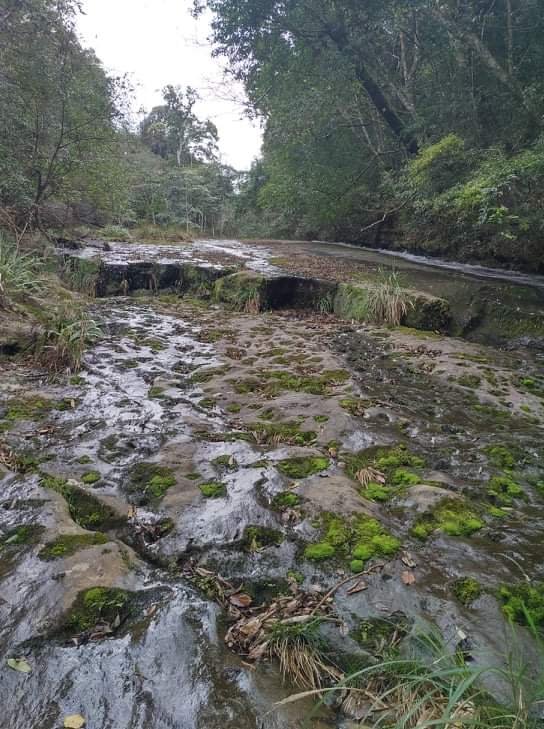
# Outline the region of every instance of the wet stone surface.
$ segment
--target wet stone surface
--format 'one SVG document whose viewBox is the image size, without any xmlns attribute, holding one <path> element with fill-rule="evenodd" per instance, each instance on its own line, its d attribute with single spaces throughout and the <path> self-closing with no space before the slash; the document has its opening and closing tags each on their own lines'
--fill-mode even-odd
<svg viewBox="0 0 544 729">
<path fill-rule="evenodd" d="M 152 299 L 103 299 L 91 308 L 105 335 L 88 353 L 78 381 L 52 381 L 20 364 L 7 366 L 0 387 L 0 440 L 5 466 L 0 473 L 0 698 L 9 728 L 60 727 L 64 716 L 80 712 L 90 727 L 140 729 L 238 727 L 276 729 L 301 726 L 309 704 L 294 704 L 270 713 L 273 703 L 295 690 L 282 682 L 276 663 L 263 661 L 252 671 L 224 646 L 223 635 L 229 619 L 202 581 L 192 579 L 195 565 L 244 588 L 256 602 L 285 587 L 288 573 L 296 574 L 304 590 L 324 594 L 353 570 L 383 564 L 366 578 L 367 589 L 349 595 L 349 584 L 336 592 L 332 608 L 347 630 L 327 625 L 326 636 L 335 654 L 362 652 L 346 635 L 369 618 L 386 618 L 397 613 L 437 624 L 453 648 L 464 634 L 482 651 L 499 650 L 506 625 L 496 593 L 500 585 L 542 579 L 540 548 L 544 514 L 542 437 L 544 406 L 540 361 L 531 351 L 508 352 L 410 331 L 345 325 L 328 316 L 288 311 L 262 315 L 234 313 L 193 299 L 159 296 Z M 455 598 L 455 582 L 468 576 L 477 580 L 483 591 L 469 606 Z M 343 727 L 347 718 L 328 710 L 315 727 Z M 24 657 L 33 670 L 25 675 L 6 666 L 11 657 Z"/>
</svg>

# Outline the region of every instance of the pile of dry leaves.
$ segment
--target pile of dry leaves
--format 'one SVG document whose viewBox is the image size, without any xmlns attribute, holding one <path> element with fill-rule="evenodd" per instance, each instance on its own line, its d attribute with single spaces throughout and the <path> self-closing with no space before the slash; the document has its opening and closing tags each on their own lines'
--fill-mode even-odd
<svg viewBox="0 0 544 729">
<path fill-rule="evenodd" d="M 316 689 L 331 681 L 338 681 L 343 675 L 326 657 L 318 630 L 320 624 L 324 621 L 338 622 L 332 612 L 332 596 L 302 591 L 294 579 L 289 582 L 290 594 L 280 595 L 267 604 L 255 605 L 251 596 L 214 573 L 201 567 L 190 565 L 185 568 L 185 574 L 210 597 L 221 603 L 234 621 L 225 636 L 227 646 L 248 661 L 254 662 L 264 659 L 278 658 L 283 675 L 301 688 Z"/>
</svg>

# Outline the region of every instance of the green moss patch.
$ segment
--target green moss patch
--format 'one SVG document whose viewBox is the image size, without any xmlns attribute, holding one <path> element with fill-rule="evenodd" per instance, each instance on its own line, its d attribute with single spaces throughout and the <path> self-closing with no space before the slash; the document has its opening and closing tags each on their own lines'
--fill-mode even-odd
<svg viewBox="0 0 544 729">
<path fill-rule="evenodd" d="M 342 454 L 343 459 L 346 463 L 346 470 L 349 476 L 360 483 L 365 470 L 368 470 L 368 476 L 371 480 L 361 489 L 361 495 L 367 500 L 382 502 L 386 501 L 410 486 L 422 483 L 421 469 L 426 465 L 424 459 L 410 452 L 403 444 L 393 447 L 368 449 L 355 454 Z M 384 483 L 375 477 L 381 474 L 384 479 Z"/>
<path fill-rule="evenodd" d="M 249 431 L 253 434 L 257 443 L 271 445 L 277 445 L 281 443 L 292 445 L 307 446 L 316 441 L 317 435 L 315 431 L 302 431 L 298 422 L 292 422 L 276 423 L 256 422 L 247 426 Z"/>
<path fill-rule="evenodd" d="M 17 421 L 27 421 L 40 420 L 56 406 L 54 402 L 43 398 L 36 397 L 32 398 L 11 399 L 6 404 L 2 419 L 3 430 L 9 430 Z"/>
<path fill-rule="evenodd" d="M 47 561 L 55 560 L 72 555 L 78 551 L 89 547 L 106 544 L 109 541 L 107 536 L 100 532 L 96 532 L 91 534 L 62 535 L 53 541 L 45 545 L 38 555 L 40 559 Z"/>
<path fill-rule="evenodd" d="M 488 483 L 487 494 L 490 499 L 498 506 L 510 506 L 517 499 L 525 497 L 525 493 L 520 484 L 509 475 L 504 474 L 502 475 L 497 475 L 491 478 Z"/>
<path fill-rule="evenodd" d="M 341 399 L 339 403 L 342 408 L 347 411 L 350 415 L 355 416 L 359 416 L 364 415 L 368 403 L 360 398 L 349 397 Z"/>
<path fill-rule="evenodd" d="M 239 469 L 239 465 L 234 456 L 229 454 L 224 454 L 216 458 L 211 461 L 212 465 L 221 473 L 233 472 Z"/>
<path fill-rule="evenodd" d="M 544 626 L 544 583 L 540 582 L 531 584 L 525 582 L 514 586 L 504 585 L 499 589 L 499 599 L 502 604 L 502 610 L 508 620 L 524 625 L 532 625 L 541 630 Z"/>
<path fill-rule="evenodd" d="M 259 551 L 268 547 L 281 545 L 284 540 L 284 535 L 278 530 L 262 526 L 250 525 L 245 529 L 242 541 L 242 547 L 247 551 L 252 552 Z"/>
<path fill-rule="evenodd" d="M 130 593 L 118 588 L 94 587 L 80 593 L 69 611 L 61 628 L 61 632 L 69 634 L 78 634 L 94 629 L 99 623 L 119 627 L 127 618 L 130 612 Z"/>
<path fill-rule="evenodd" d="M 401 546 L 399 540 L 387 533 L 377 520 L 366 516 L 359 516 L 350 521 L 332 514 L 323 514 L 322 519 L 322 538 L 319 542 L 307 546 L 304 552 L 306 558 L 315 561 L 324 561 L 334 558 L 358 563 L 354 567 L 358 567 L 374 557 L 381 557 L 393 556 Z"/>
<path fill-rule="evenodd" d="M 65 479 L 43 474 L 40 481 L 40 485 L 55 491 L 63 496 L 67 504 L 71 518 L 84 529 L 92 531 L 106 531 L 123 523 L 125 519 L 119 515 L 110 507 L 84 490 L 71 485 Z"/>
<path fill-rule="evenodd" d="M 220 376 L 224 374 L 228 371 L 228 367 L 219 367 L 217 368 L 212 368 L 202 369 L 194 373 L 193 374 L 190 379 L 191 383 L 196 384 L 204 384 L 209 382 L 215 377 Z"/>
<path fill-rule="evenodd" d="M 452 536 L 469 536 L 483 528 L 484 523 L 476 512 L 464 501 L 460 499 L 445 499 L 438 504 L 432 512 L 425 514 L 417 520 L 411 530 L 411 535 L 419 539 L 427 539 L 434 531 L 440 531 Z"/>
<path fill-rule="evenodd" d="M 300 504 L 300 497 L 295 493 L 291 491 L 285 491 L 277 494 L 273 499 L 272 503 L 272 507 L 276 510 L 281 512 L 298 507 Z"/>
<path fill-rule="evenodd" d="M 101 480 L 101 474 L 97 471 L 92 470 L 85 473 L 81 478 L 82 482 L 87 485 L 91 485 L 95 484 Z"/>
<path fill-rule="evenodd" d="M 392 615 L 388 618 L 368 618 L 360 622 L 355 630 L 352 631 L 351 636 L 364 650 L 379 658 L 383 658 L 394 649 L 400 640 L 407 636 L 411 626 L 410 622 L 404 614 L 399 612 Z"/>
<path fill-rule="evenodd" d="M 284 460 L 277 463 L 278 470 L 284 475 L 292 479 L 303 479 L 326 470 L 330 464 L 330 459 L 322 456 L 310 456 L 306 457 L 296 457 Z"/>
<path fill-rule="evenodd" d="M 200 400 L 198 404 L 201 408 L 206 409 L 214 409 L 217 405 L 217 400 L 214 398 L 210 397 L 208 398 L 204 398 Z"/>
<path fill-rule="evenodd" d="M 165 397 L 164 392 L 164 388 L 157 386 L 153 386 L 149 389 L 148 393 L 148 397 L 152 399 L 161 399 Z"/>
<path fill-rule="evenodd" d="M 0 537 L 0 553 L 4 548 L 17 547 L 22 547 L 28 545 L 35 544 L 38 540 L 40 535 L 43 531 L 43 527 L 36 525 L 20 525 L 8 531 L 4 536 Z"/>
<path fill-rule="evenodd" d="M 226 496 L 227 492 L 226 486 L 222 483 L 217 481 L 210 481 L 199 486 L 200 490 L 202 494 L 205 498 L 221 498 Z"/>
<path fill-rule="evenodd" d="M 516 449 L 510 448 L 504 445 L 493 445 L 486 448 L 485 452 L 488 457 L 491 464 L 496 467 L 505 470 L 511 469 L 515 467 L 519 460 L 519 454 Z"/>
<path fill-rule="evenodd" d="M 341 370 L 326 370 L 317 375 L 293 373 L 283 370 L 268 370 L 261 373 L 259 377 L 253 377 L 233 381 L 233 387 L 238 394 L 258 393 L 270 398 L 275 397 L 285 391 L 302 392 L 315 395 L 328 395 L 338 386 L 344 384 L 350 377 L 349 371 Z"/>
<path fill-rule="evenodd" d="M 481 383 L 481 376 L 474 374 L 470 374 L 466 373 L 457 378 L 457 382 L 462 386 L 471 389 L 475 389 L 479 387 Z"/>
<path fill-rule="evenodd" d="M 130 494 L 136 496 L 139 504 L 146 504 L 160 501 L 164 496 L 169 488 L 175 485 L 176 481 L 173 471 L 169 468 L 154 463 L 142 462 L 133 467 L 130 472 L 130 478 L 127 490 Z"/>
<path fill-rule="evenodd" d="M 454 582 L 452 587 L 453 593 L 458 601 L 463 605 L 468 606 L 478 599 L 482 594 L 482 588 L 479 582 L 473 578 L 469 577 L 465 577 L 459 579 Z"/>
</svg>

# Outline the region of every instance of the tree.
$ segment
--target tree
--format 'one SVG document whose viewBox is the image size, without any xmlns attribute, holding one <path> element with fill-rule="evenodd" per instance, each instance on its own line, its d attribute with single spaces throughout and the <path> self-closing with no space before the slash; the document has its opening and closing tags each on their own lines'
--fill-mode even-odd
<svg viewBox="0 0 544 729">
<path fill-rule="evenodd" d="M 108 77 L 93 52 L 82 48 L 75 32 L 74 23 L 77 3 L 70 0 L 26 0 L 22 2 L 3 0 L 0 17 L 0 66 L 3 70 L 0 77 L 0 205 L 16 207 L 19 215 L 27 219 L 39 217 L 40 208 L 50 197 L 69 203 L 79 201 L 85 192 L 83 169 L 92 167 L 96 172 L 102 160 L 109 163 L 117 145 L 117 136 L 122 120 L 124 97 L 128 87 L 123 79 Z"/>
<path fill-rule="evenodd" d="M 178 166 L 196 161 L 211 161 L 216 159 L 218 135 L 216 127 L 212 122 L 199 120 L 193 111 L 198 98 L 196 91 L 188 86 L 185 92 L 179 87 L 169 85 L 163 90 L 164 104 L 153 108 L 143 121 L 141 127 L 141 138 L 152 151 L 165 159 L 174 158 Z"/>
</svg>

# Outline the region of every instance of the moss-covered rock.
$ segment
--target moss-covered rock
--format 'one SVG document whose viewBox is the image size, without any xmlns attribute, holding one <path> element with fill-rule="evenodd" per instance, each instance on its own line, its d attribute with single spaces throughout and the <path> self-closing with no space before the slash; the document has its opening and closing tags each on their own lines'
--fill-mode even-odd
<svg viewBox="0 0 544 729">
<path fill-rule="evenodd" d="M 470 605 L 482 595 L 482 588 L 480 584 L 476 579 L 469 577 L 465 577 L 459 579 L 454 582 L 452 587 L 453 593 L 458 601 L 463 605 L 468 606 Z"/>
<path fill-rule="evenodd" d="M 246 551 L 253 552 L 259 551 L 268 547 L 281 545 L 284 540 L 284 535 L 278 530 L 264 526 L 250 525 L 245 529 L 242 541 L 242 546 Z"/>
<path fill-rule="evenodd" d="M 280 443 L 285 443 L 291 445 L 305 446 L 310 445 L 316 440 L 317 436 L 316 431 L 302 431 L 299 422 L 290 421 L 277 423 L 255 422 L 248 425 L 248 429 L 253 435 L 258 444 L 276 445 Z"/>
<path fill-rule="evenodd" d="M 300 504 L 300 497 L 295 493 L 291 491 L 285 491 L 279 493 L 275 495 L 272 501 L 272 507 L 276 510 L 281 512 L 298 507 Z"/>
<path fill-rule="evenodd" d="M 101 480 L 101 474 L 97 471 L 92 470 L 85 473 L 81 478 L 82 482 L 87 485 L 93 485 Z"/>
<path fill-rule="evenodd" d="M 278 470 L 284 475 L 292 479 L 303 479 L 321 472 L 327 469 L 330 464 L 330 459 L 323 456 L 306 456 L 304 457 L 295 457 L 283 460 L 277 463 Z"/>
<path fill-rule="evenodd" d="M 497 506 L 511 506 L 515 499 L 525 498 L 525 493 L 521 485 L 507 474 L 493 476 L 489 481 L 487 491 L 488 496 Z"/>
<path fill-rule="evenodd" d="M 451 315 L 449 303 L 444 299 L 417 291 L 405 290 L 404 294 L 406 301 L 406 311 L 401 321 L 403 325 L 418 330 L 446 331 L 450 323 Z M 371 281 L 362 283 L 340 283 L 333 304 L 334 313 L 342 319 L 360 321 L 372 321 L 372 290 L 376 288 L 377 284 Z"/>
<path fill-rule="evenodd" d="M 0 539 L 0 553 L 7 548 L 15 548 L 35 544 L 38 540 L 40 535 L 43 531 L 43 527 L 39 525 L 31 524 L 27 525 L 21 525 L 11 529 L 4 535 Z"/>
<path fill-rule="evenodd" d="M 61 535 L 54 540 L 45 545 L 38 555 L 40 559 L 47 561 L 54 560 L 69 556 L 80 550 L 90 547 L 105 544 L 109 541 L 108 537 L 100 532 L 96 532 L 91 534 L 79 534 Z"/>
<path fill-rule="evenodd" d="M 211 481 L 200 485 L 199 487 L 202 494 L 205 498 L 221 498 L 227 495 L 227 491 L 226 486 L 221 482 L 215 481 Z"/>
<path fill-rule="evenodd" d="M 124 523 L 126 519 L 118 514 L 110 507 L 86 491 L 69 484 L 66 479 L 52 476 L 48 474 L 41 474 L 40 486 L 53 490 L 62 495 L 67 504 L 70 515 L 75 522 L 84 529 L 95 531 L 106 531 L 110 528 L 114 528 Z"/>
<path fill-rule="evenodd" d="M 426 465 L 423 458 L 410 452 L 404 445 L 400 444 L 392 447 L 383 447 L 366 449 L 355 454 L 349 453 L 342 454 L 342 458 L 346 463 L 346 470 L 349 476 L 359 483 L 365 482 L 360 494 L 367 500 L 385 502 L 410 486 L 422 483 L 421 469 Z"/>
<path fill-rule="evenodd" d="M 323 561 L 333 558 L 345 560 L 350 564 L 356 561 L 357 572 L 359 567 L 373 557 L 382 557 L 393 556 L 400 547 L 400 541 L 386 532 L 380 523 L 375 519 L 365 516 L 358 516 L 350 521 L 340 516 L 327 513 L 322 516 L 322 539 L 315 544 L 310 544 L 305 548 L 304 555 L 307 559 L 315 561 Z"/>
<path fill-rule="evenodd" d="M 234 310 L 256 313 L 268 307 L 267 281 L 264 276 L 251 272 L 243 271 L 219 278 L 215 283 L 213 289 L 213 300 L 225 304 Z"/>
<path fill-rule="evenodd" d="M 78 634 L 92 629 L 100 623 L 108 624 L 112 630 L 114 625 L 119 627 L 128 616 L 130 612 L 130 593 L 122 589 L 102 587 L 93 587 L 80 593 L 66 616 L 60 631 L 69 634 Z"/>
<path fill-rule="evenodd" d="M 431 511 L 421 516 L 415 523 L 411 530 L 411 535 L 419 539 L 427 539 L 434 531 L 440 531 L 451 536 L 469 536 L 483 528 L 484 523 L 475 509 L 462 499 L 444 499 Z"/>
<path fill-rule="evenodd" d="M 170 468 L 162 466 L 158 464 L 149 462 L 140 462 L 131 468 L 129 475 L 129 482 L 126 490 L 141 504 L 155 503 L 161 500 L 164 496 L 169 488 L 175 485 L 176 479 L 173 472 Z"/>
</svg>

